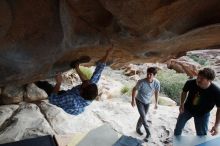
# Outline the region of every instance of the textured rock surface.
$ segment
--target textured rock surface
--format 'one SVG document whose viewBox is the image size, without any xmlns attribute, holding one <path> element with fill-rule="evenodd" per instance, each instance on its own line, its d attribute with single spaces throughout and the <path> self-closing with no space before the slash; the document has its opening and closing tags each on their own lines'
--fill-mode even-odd
<svg viewBox="0 0 220 146">
<path fill-rule="evenodd" d="M 0 80 L 0 86 L 13 83 L 20 84 L 30 83 L 34 81 L 46 78 L 57 71 L 62 71 L 67 70 L 69 61 L 81 55 L 89 55 L 95 59 L 103 55 L 105 49 L 110 46 L 109 37 L 114 44 L 115 52 L 112 59 L 114 62 L 113 66 L 118 67 L 128 62 L 143 62 L 144 60 L 153 61 L 163 61 L 175 56 L 178 56 L 189 50 L 205 48 L 215 48 L 220 45 L 219 37 L 220 31 L 220 0 L 193 0 L 189 1 L 185 0 L 167 0 L 163 1 L 155 0 L 131 0 L 127 1 L 121 0 L 82 0 L 78 1 L 68 0 L 32 0 L 28 1 L 22 0 L 11 1 L 5 0 L 0 0 L 0 7 L 0 71 L 1 75 Z"/>
<path fill-rule="evenodd" d="M 102 123 L 102 121 L 90 110 L 89 110 L 84 113 L 77 116 L 70 115 L 65 112 L 60 108 L 54 105 L 44 102 L 43 101 L 40 105 L 40 107 L 46 118 L 49 122 L 51 126 L 57 134 L 67 134 L 72 133 L 83 132 L 88 131 L 101 125 Z"/>
<path fill-rule="evenodd" d="M 161 69 L 165 69 L 167 68 L 166 64 L 156 63 L 146 63 L 142 64 L 137 64 L 139 65 L 133 64 L 125 65 L 120 69 L 124 69 L 124 74 L 127 76 L 138 75 L 140 76 L 144 75 L 144 77 L 145 77 L 147 73 L 147 69 L 150 67 L 155 67 L 159 70 Z"/>
<path fill-rule="evenodd" d="M 191 51 L 187 53 L 187 55 L 192 57 L 193 58 L 197 59 L 199 62 L 203 64 L 203 66 L 208 66 L 214 69 L 216 73 L 217 78 L 215 79 L 220 80 L 220 50 L 218 49 L 214 50 L 203 50 Z"/>
<path fill-rule="evenodd" d="M 188 75 L 186 76 L 192 77 L 196 77 L 198 73 L 198 71 L 201 67 L 201 65 L 193 60 L 186 56 L 176 59 L 172 59 L 167 62 L 167 66 L 169 69 L 173 69 L 179 73 L 185 73 Z"/>
<path fill-rule="evenodd" d="M 130 103 L 131 97 L 126 94 L 121 95 L 121 88 L 128 85 L 133 86 L 134 81 L 129 80 L 129 77 L 123 75 L 123 70 L 114 71 L 107 66 L 98 84 L 101 97 L 99 101 L 93 101 L 92 104 L 87 107 L 83 113 L 77 116 L 73 116 L 66 113 L 60 108 L 54 105 L 49 104 L 47 101 L 37 102 L 37 104 L 23 103 L 15 105 L 0 106 L 0 143 L 19 140 L 43 135 L 50 134 L 62 135 L 87 132 L 105 123 L 109 124 L 114 130 L 120 134 L 130 135 L 142 139 L 144 138 L 138 136 L 135 132 L 135 128 L 138 117 L 139 116 L 136 108 L 132 108 Z M 175 124 L 178 111 L 178 107 L 174 106 L 172 107 L 160 106 L 156 114 L 152 107 L 148 116 L 149 120 L 148 121 L 154 136 L 153 138 L 154 142 L 151 142 L 151 146 L 159 146 L 157 145 L 165 146 L 165 140 L 169 145 L 172 135 L 173 125 Z M 71 88 L 68 81 L 70 76 L 76 79 L 71 78 L 75 84 L 74 85 L 79 83 L 78 77 L 74 77 L 73 73 L 67 72 L 69 73 L 63 75 L 67 78 L 62 89 L 67 89 Z M 191 134 L 193 131 L 189 123 L 185 131 Z"/>
<path fill-rule="evenodd" d="M 119 98 L 114 98 L 114 99 L 102 101 L 94 101 L 91 105 L 86 108 L 85 112 L 77 116 L 73 116 L 66 113 L 61 109 L 57 107 L 46 102 L 41 102 L 38 106 L 33 104 L 24 103 L 18 106 L 9 105 L 5 106 L 0 106 L 0 113 L 4 113 L 8 117 L 2 118 L 1 123 L 5 123 L 4 126 L 0 125 L 0 143 L 4 143 L 29 138 L 40 136 L 48 134 L 55 134 L 60 135 L 74 133 L 82 133 L 87 132 L 105 123 L 109 124 L 114 130 L 120 134 L 129 135 L 143 140 L 144 136 L 141 137 L 136 134 L 135 129 L 136 123 L 139 116 L 136 108 L 131 107 L 130 102 L 123 101 Z M 153 106 L 151 106 L 147 117 L 148 119 L 148 123 L 152 132 L 152 139 L 149 143 L 144 145 L 157 146 L 167 146 L 171 145 L 172 135 L 173 137 L 173 131 L 176 121 L 178 114 L 178 107 L 174 106 L 175 107 L 159 106 L 158 111 L 154 111 Z M 183 133 L 184 135 L 188 135 L 195 134 L 194 125 L 193 119 L 187 123 Z M 211 114 L 210 127 L 214 124 L 213 122 L 215 118 L 215 110 Z"/>
<path fill-rule="evenodd" d="M 101 80 L 99 81 L 98 85 L 99 93 L 99 97 L 98 95 L 97 100 L 104 100 L 112 98 L 120 97 L 121 93 L 121 89 L 126 85 L 124 85 L 120 82 L 110 78 L 106 76 L 103 76 Z"/>
<path fill-rule="evenodd" d="M 26 87 L 26 91 L 24 95 L 24 101 L 30 102 L 33 101 L 42 100 L 47 98 L 48 97 L 47 93 L 43 90 L 39 88 L 34 84 L 32 83 L 33 84 L 28 84 Z"/>
<path fill-rule="evenodd" d="M 23 86 L 17 86 L 13 85 L 11 86 L 7 86 L 3 89 L 1 97 L 1 102 L 4 104 L 9 104 L 18 103 L 22 101 L 23 101 L 24 91 L 24 90 Z"/>
<path fill-rule="evenodd" d="M 187 56 L 183 56 L 177 59 L 170 59 L 170 60 L 166 62 L 168 68 L 173 69 L 180 73 L 186 73 L 188 76 L 195 77 L 199 69 L 201 69 L 205 67 L 209 67 L 215 70 L 216 74 L 216 78 L 215 81 L 219 86 L 220 74 L 220 50 L 218 49 L 214 49 L 216 50 L 199 50 L 191 51 L 187 52 Z"/>
<path fill-rule="evenodd" d="M 21 139 L 31 138 L 33 137 L 45 135 L 50 134 L 54 134 L 54 132 L 47 121 L 44 117 L 44 116 L 40 111 L 39 107 L 34 104 L 23 103 L 20 106 L 13 114 L 14 115 L 9 118 L 8 118 L 6 122 L 3 126 L 1 124 L 0 143 L 4 143 L 8 142 L 17 141 Z M 8 108 L 7 106 L 4 107 Z"/>
<path fill-rule="evenodd" d="M 4 127 L 4 124 L 5 126 L 7 122 L 5 121 L 8 119 L 12 116 L 15 111 L 20 106 L 16 105 L 4 105 L 0 106 L 0 118 L 1 116 L 0 120 L 0 124 L 1 126 L 0 127 Z"/>
</svg>

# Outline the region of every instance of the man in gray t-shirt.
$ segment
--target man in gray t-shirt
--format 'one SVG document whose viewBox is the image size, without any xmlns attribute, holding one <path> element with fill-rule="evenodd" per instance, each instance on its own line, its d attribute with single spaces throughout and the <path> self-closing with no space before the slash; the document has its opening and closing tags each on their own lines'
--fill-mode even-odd
<svg viewBox="0 0 220 146">
<path fill-rule="evenodd" d="M 143 125 L 146 131 L 146 136 L 144 139 L 144 141 L 148 141 L 149 135 L 150 137 L 150 132 L 147 124 L 146 115 L 148 111 L 150 103 L 151 103 L 153 94 L 155 94 L 155 107 L 153 108 L 157 109 L 158 99 L 158 97 L 160 89 L 160 83 L 155 77 L 157 70 L 155 67 L 151 67 L 147 69 L 147 77 L 138 81 L 135 87 L 133 88 L 132 93 L 132 100 L 131 105 L 134 107 L 137 103 L 138 112 L 139 110 L 140 117 L 137 123 L 136 130 L 137 133 L 141 135 L 143 135 L 143 134 L 140 129 L 141 129 L 142 124 Z"/>
</svg>

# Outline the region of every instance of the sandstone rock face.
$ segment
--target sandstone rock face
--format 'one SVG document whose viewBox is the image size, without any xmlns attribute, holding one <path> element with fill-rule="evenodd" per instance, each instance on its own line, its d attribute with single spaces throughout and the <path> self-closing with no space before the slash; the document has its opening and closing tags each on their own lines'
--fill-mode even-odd
<svg viewBox="0 0 220 146">
<path fill-rule="evenodd" d="M 5 125 L 7 123 L 6 120 L 9 119 L 18 108 L 20 106 L 16 105 L 4 105 L 0 106 L 0 115 L 1 119 L 0 117 L 0 122 L 1 128 L 5 122 Z"/>
<path fill-rule="evenodd" d="M 120 69 L 124 69 L 124 74 L 127 76 L 137 75 L 141 76 L 145 75 L 143 76 L 145 77 L 147 73 L 147 69 L 150 67 L 155 67 L 159 70 L 167 68 L 165 64 L 157 63 L 145 63 L 143 64 L 136 65 L 134 64 L 125 65 Z"/>
<path fill-rule="evenodd" d="M 27 85 L 25 94 L 24 95 L 24 101 L 30 102 L 31 101 L 36 101 L 46 99 L 48 97 L 47 93 L 43 90 L 39 88 L 34 84 L 31 84 Z"/>
<path fill-rule="evenodd" d="M 24 102 L 18 105 L 8 105 L 0 106 L 0 144 L 10 142 L 16 141 L 29 138 L 50 134 L 62 135 L 69 134 L 84 134 L 91 130 L 100 126 L 104 124 L 107 124 L 118 133 L 127 135 L 135 137 L 139 139 L 143 139 L 145 135 L 139 136 L 135 131 L 136 123 L 139 117 L 139 112 L 138 114 L 137 108 L 133 108 L 130 103 L 131 97 L 129 100 L 120 98 L 115 98 L 102 101 L 94 101 L 87 107 L 83 113 L 77 116 L 70 115 L 65 112 L 60 108 L 47 102 L 48 101 L 43 101 L 37 105 Z M 170 107 L 166 106 L 161 106 L 159 105 L 157 110 L 154 110 L 153 105 L 151 105 L 147 117 L 147 121 L 149 126 L 152 133 L 152 140 L 145 145 L 156 146 L 168 146 L 172 145 L 173 132 L 176 122 L 179 111 L 177 106 Z M 195 131 L 193 119 L 191 119 L 186 125 L 185 129 L 183 130 L 183 134 L 191 135 L 195 134 Z M 214 125 L 216 110 L 215 108 L 211 113 L 210 119 L 209 128 Z M 144 131 L 143 126 L 142 129 Z"/>
<path fill-rule="evenodd" d="M 67 134 L 80 132 L 85 131 L 83 132 L 88 131 L 96 127 L 96 126 L 100 126 L 102 123 L 102 121 L 90 110 L 81 114 L 78 116 L 69 115 L 62 109 L 54 105 L 52 105 L 46 102 L 43 102 L 39 105 L 46 118 L 50 124 L 53 130 L 58 134 Z"/>
<path fill-rule="evenodd" d="M 24 90 L 23 86 L 7 86 L 3 89 L 2 93 L 1 97 L 2 96 L 1 102 L 4 104 L 9 104 L 18 103 L 22 101 L 23 101 L 24 91 Z"/>
<path fill-rule="evenodd" d="M 131 0 L 127 1 L 121 0 L 82 0 L 78 1 L 68 0 L 32 0 L 28 1 L 22 0 L 11 1 L 5 0 L 1 0 L 0 5 L 0 74 L 0 87 L 4 86 L 8 84 L 24 84 L 50 77 L 57 71 L 64 71 L 68 69 L 68 65 L 71 60 L 83 55 L 89 55 L 94 59 L 91 63 L 104 54 L 104 50 L 113 43 L 115 50 L 112 56 L 113 66 L 118 67 L 129 62 L 160 61 L 164 61 L 170 58 L 184 54 L 184 52 L 195 49 L 208 48 L 215 48 L 220 45 L 219 37 L 220 31 L 220 16 L 219 12 L 220 8 L 220 0 L 200 0 L 199 2 L 196 0 L 189 1 L 185 0 L 180 0 L 176 1 L 172 0 L 161 1 L 157 0 Z"/>
<path fill-rule="evenodd" d="M 50 104 L 46 102 L 42 102 L 38 105 L 26 103 L 23 103 L 19 105 L 14 105 L 0 106 L 0 115 L 4 117 L 1 118 L 0 127 L 0 144 L 4 143 L 16 141 L 20 140 L 49 134 L 53 135 L 54 134 L 58 135 L 86 133 L 91 130 L 100 126 L 104 124 L 107 124 L 118 133 L 127 135 L 135 137 L 139 139 L 143 139 L 145 135 L 139 136 L 135 131 L 136 123 L 139 117 L 138 112 L 136 108 L 131 107 L 130 102 L 123 101 L 119 98 L 115 98 L 114 100 L 97 101 L 93 101 L 91 105 L 86 108 L 85 112 L 77 116 L 70 115 L 66 113 L 60 108 L 56 106 Z M 154 146 L 167 146 L 171 145 L 172 141 L 174 125 L 175 125 L 178 114 L 178 107 L 174 107 L 160 106 L 157 111 L 153 110 L 153 104 L 150 108 L 147 118 L 148 118 L 148 123 L 152 132 L 152 139 L 147 145 Z M 187 134 L 191 135 L 195 133 L 193 120 L 190 120 L 186 125 L 185 129 L 183 130 L 183 134 Z M 215 118 L 215 110 L 211 115 L 211 120 L 210 127 L 213 123 Z"/>
<path fill-rule="evenodd" d="M 98 85 L 99 93 L 99 97 L 98 95 L 97 100 L 106 100 L 108 99 L 120 97 L 121 93 L 121 89 L 122 89 L 124 85 L 120 82 L 110 78 L 109 79 L 106 75 L 104 78 L 104 75 L 100 81 L 99 81 Z"/>
<path fill-rule="evenodd" d="M 19 108 L 14 112 L 12 117 L 8 118 L 8 120 L 2 127 L 0 137 L 0 143 L 4 143 L 8 142 L 17 141 L 21 139 L 31 138 L 33 137 L 45 135 L 50 134 L 54 134 L 54 132 L 51 128 L 49 124 L 44 117 L 44 116 L 40 111 L 39 107 L 33 104 L 22 103 Z M 6 113 L 10 116 L 11 113 Z M 3 110 L 4 110 L 4 108 L 0 108 Z"/>
<path fill-rule="evenodd" d="M 187 56 L 183 56 L 177 59 L 170 59 L 170 60 L 166 62 L 168 68 L 176 70 L 179 73 L 186 73 L 189 77 L 193 77 L 197 76 L 198 71 L 203 68 L 205 67 L 209 67 L 215 70 L 216 76 L 215 80 L 217 84 L 219 84 L 220 76 L 220 50 L 218 49 L 214 49 L 216 50 L 196 50 L 187 52 Z"/>
<path fill-rule="evenodd" d="M 0 94 L 0 98 L 1 104 L 10 104 L 19 103 L 23 101 L 29 102 L 42 100 L 47 98 L 48 97 L 47 93 L 43 90 L 39 88 L 34 84 L 32 84 L 34 83 L 23 86 L 15 86 L 17 85 L 12 86 L 8 86 L 4 87 L 2 93 Z"/>
<path fill-rule="evenodd" d="M 186 54 L 190 56 L 195 59 L 202 64 L 204 65 L 202 66 L 208 66 L 215 70 L 216 74 L 216 79 L 219 80 L 220 80 L 220 50 L 218 49 L 214 50 L 203 50 L 191 51 Z"/>
<path fill-rule="evenodd" d="M 186 76 L 192 77 L 196 77 L 198 73 L 198 71 L 201 67 L 202 66 L 198 63 L 189 58 L 190 57 L 185 56 L 177 59 L 172 59 L 167 62 L 167 67 L 170 69 L 174 69 L 176 72 L 181 73 L 185 73 L 188 75 Z"/>
</svg>

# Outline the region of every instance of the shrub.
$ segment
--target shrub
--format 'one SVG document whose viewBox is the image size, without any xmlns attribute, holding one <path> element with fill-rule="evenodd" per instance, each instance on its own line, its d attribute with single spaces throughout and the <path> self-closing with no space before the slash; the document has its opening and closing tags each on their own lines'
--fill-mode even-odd
<svg viewBox="0 0 220 146">
<path fill-rule="evenodd" d="M 160 95 L 159 97 L 158 104 L 161 105 L 168 106 L 172 106 L 176 105 L 174 102 L 169 100 L 165 98 L 162 98 Z"/>
<path fill-rule="evenodd" d="M 180 94 L 184 85 L 187 80 L 187 76 L 185 74 L 177 73 L 173 70 L 165 69 L 167 70 L 161 70 L 158 72 L 157 79 L 160 81 L 161 85 L 161 93 L 164 94 L 178 103 L 179 103 L 180 99 Z"/>
<path fill-rule="evenodd" d="M 203 66 L 206 66 L 210 64 L 210 63 L 207 59 L 199 57 L 199 56 L 195 54 L 191 54 L 187 56 L 192 59 L 196 62 Z"/>
<path fill-rule="evenodd" d="M 88 78 L 86 79 L 90 79 L 91 78 L 93 73 L 91 69 L 87 67 L 81 66 L 80 65 L 80 69 L 83 74 Z"/>
<path fill-rule="evenodd" d="M 121 90 L 121 94 L 126 94 L 131 95 L 131 93 L 132 87 L 131 87 L 127 85 L 126 85 L 122 87 Z"/>
</svg>

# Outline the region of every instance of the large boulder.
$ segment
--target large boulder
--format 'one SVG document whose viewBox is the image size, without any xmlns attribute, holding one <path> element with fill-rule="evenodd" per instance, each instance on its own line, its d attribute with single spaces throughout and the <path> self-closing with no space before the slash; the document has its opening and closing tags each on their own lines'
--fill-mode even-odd
<svg viewBox="0 0 220 146">
<path fill-rule="evenodd" d="M 23 139 L 36 137 L 39 136 L 51 134 L 51 135 L 55 133 L 54 132 L 50 125 L 47 121 L 44 116 L 40 111 L 39 107 L 34 104 L 23 103 L 20 106 L 12 115 L 8 120 L 7 118 L 7 124 L 3 125 L 1 130 L 0 137 L 0 143 L 4 143 L 16 141 Z"/>
<path fill-rule="evenodd" d="M 18 103 L 22 101 L 23 101 L 24 91 L 25 91 L 23 86 L 19 86 L 11 85 L 12 86 L 8 86 L 4 87 L 2 92 L 1 99 L 2 104 L 9 104 Z"/>
<path fill-rule="evenodd" d="M 18 108 L 20 106 L 16 105 L 1 105 L 0 108 L 0 118 L 1 116 L 0 121 L 0 126 L 3 127 L 3 124 L 6 124 L 8 119 L 13 115 Z"/>
<path fill-rule="evenodd" d="M 176 72 L 181 73 L 186 73 L 188 77 L 193 77 L 197 76 L 198 72 L 198 71 L 201 67 L 201 65 L 190 58 L 186 56 L 176 59 L 172 59 L 167 62 L 167 67 L 170 69 L 174 69 Z"/>
<path fill-rule="evenodd" d="M 1 115 L 0 124 L 0 143 L 12 142 L 28 138 L 31 138 L 48 134 L 55 134 L 59 135 L 68 134 L 76 134 L 85 135 L 89 131 L 102 125 L 106 123 L 119 134 L 123 134 L 131 136 L 139 139 L 143 139 L 145 135 L 141 136 L 138 135 L 135 130 L 136 123 L 139 117 L 138 109 L 132 107 L 129 101 L 125 102 L 123 99 L 119 98 L 109 100 L 101 101 L 93 101 L 86 109 L 81 115 L 75 116 L 68 114 L 60 108 L 54 105 L 50 104 L 46 102 L 42 102 L 37 105 L 33 104 L 25 103 L 19 105 L 14 105 L 0 106 L 0 117 Z M 179 112 L 178 107 L 159 106 L 157 110 L 154 110 L 154 105 L 151 105 L 147 117 L 149 126 L 152 133 L 152 140 L 147 144 L 151 146 L 167 146 L 172 145 L 173 132 Z M 194 135 L 195 131 L 193 119 L 191 119 L 186 125 L 183 131 L 183 134 Z M 215 120 L 216 108 L 211 113 L 209 127 L 213 126 Z M 141 130 L 144 130 L 143 126 Z"/>
<path fill-rule="evenodd" d="M 102 121 L 94 114 L 92 110 L 87 110 L 81 114 L 76 116 L 71 115 L 67 113 L 62 109 L 56 106 L 46 102 L 42 102 L 39 106 L 44 114 L 46 119 L 48 120 L 53 130 L 58 134 L 67 134 L 81 132 L 86 132 L 102 124 Z"/>
<path fill-rule="evenodd" d="M 113 42 L 115 50 L 112 56 L 113 66 L 118 67 L 130 62 L 158 61 L 162 62 L 170 58 L 181 55 L 190 50 L 205 48 L 215 48 L 220 45 L 219 37 L 220 31 L 220 12 L 220 0 L 190 0 L 192 1 L 180 0 L 177 1 L 171 0 L 158 1 L 154 0 L 131 0 L 127 1 L 121 0 L 49 0 L 18 0 L 14 1 L 0 0 L 0 52 L 0 86 L 4 86 L 8 84 L 24 84 L 51 77 L 58 71 L 64 71 L 68 69 L 70 61 L 82 55 L 89 55 L 93 58 L 92 63 L 103 55 L 107 47 L 110 47 Z"/>
<path fill-rule="evenodd" d="M 215 70 L 216 74 L 217 80 L 220 80 L 220 49 L 217 49 L 213 50 L 199 50 L 187 52 L 187 56 L 191 56 L 191 58 L 193 58 L 198 61 L 198 62 L 204 66 L 208 66 Z"/>
<path fill-rule="evenodd" d="M 39 88 L 34 84 L 32 83 L 33 84 L 28 84 L 26 87 L 26 91 L 24 95 L 24 101 L 30 102 L 32 101 L 36 101 L 46 99 L 48 97 L 47 93 L 43 90 Z"/>
<path fill-rule="evenodd" d="M 114 98 L 120 97 L 121 93 L 121 89 L 124 85 L 120 82 L 110 78 L 106 76 L 102 76 L 101 80 L 98 82 L 98 86 L 99 94 L 97 98 L 97 100 L 104 100 Z"/>
</svg>

